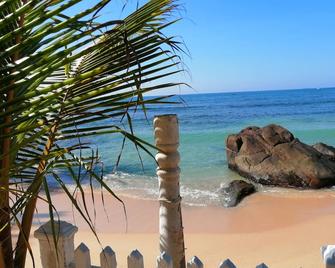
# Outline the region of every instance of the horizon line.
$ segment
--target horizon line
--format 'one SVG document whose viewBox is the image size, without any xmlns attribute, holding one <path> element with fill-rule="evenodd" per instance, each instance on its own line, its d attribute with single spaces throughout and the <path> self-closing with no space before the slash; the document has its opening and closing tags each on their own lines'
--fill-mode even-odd
<svg viewBox="0 0 335 268">
<path fill-rule="evenodd" d="M 240 93 L 246 93 L 259 92 L 278 91 L 285 91 L 304 90 L 320 90 L 335 89 L 335 86 L 330 86 L 332 87 L 315 87 L 295 88 L 275 89 L 259 89 L 241 90 L 237 90 L 219 91 L 201 92 L 194 90 L 194 93 L 188 93 L 182 94 L 184 93 L 180 93 L 170 94 L 175 96 L 196 95 L 211 94 Z M 154 95 L 147 95 L 147 97 L 152 97 L 163 96 L 165 95 L 160 94 Z"/>
</svg>

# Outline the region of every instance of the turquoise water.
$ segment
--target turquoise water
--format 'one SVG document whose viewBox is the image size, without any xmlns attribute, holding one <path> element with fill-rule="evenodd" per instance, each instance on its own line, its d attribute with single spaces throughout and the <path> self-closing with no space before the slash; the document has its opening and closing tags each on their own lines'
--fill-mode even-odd
<svg viewBox="0 0 335 268">
<path fill-rule="evenodd" d="M 134 125 L 137 135 L 149 142 L 153 142 L 153 133 L 152 122 L 154 115 L 175 113 L 179 116 L 180 128 L 181 178 L 182 194 L 187 202 L 197 204 L 216 203 L 219 197 L 216 192 L 221 183 L 240 177 L 227 168 L 225 153 L 225 140 L 228 134 L 239 132 L 243 128 L 251 125 L 262 126 L 272 123 L 279 124 L 289 129 L 298 138 L 305 143 L 312 144 L 320 141 L 335 146 L 335 89 L 305 89 L 298 90 L 228 93 L 185 95 L 176 98 L 182 104 L 174 105 L 163 105 L 150 107 L 147 114 L 147 121 L 141 111 L 137 111 L 134 117 Z M 117 157 L 121 149 L 120 138 L 112 136 L 102 136 L 91 141 L 100 150 L 105 168 L 105 179 L 113 189 L 144 197 L 155 197 L 157 193 L 157 180 L 155 176 L 155 163 L 145 152 L 140 152 L 143 163 L 143 167 L 134 146 L 127 142 L 122 154 L 121 161 L 115 173 L 114 169 Z"/>
</svg>

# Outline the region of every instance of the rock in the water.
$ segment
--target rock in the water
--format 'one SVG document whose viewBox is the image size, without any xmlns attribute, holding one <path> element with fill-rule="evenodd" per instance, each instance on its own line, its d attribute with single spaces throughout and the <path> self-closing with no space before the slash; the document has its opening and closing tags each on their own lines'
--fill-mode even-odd
<svg viewBox="0 0 335 268">
<path fill-rule="evenodd" d="M 219 188 L 219 192 L 222 196 L 222 205 L 226 207 L 233 207 L 237 205 L 243 198 L 255 192 L 256 190 L 254 185 L 245 181 L 241 180 L 237 180 L 230 182 L 228 186 Z"/>
<path fill-rule="evenodd" d="M 313 147 L 303 143 L 297 139 L 286 129 L 278 125 L 273 124 L 262 128 L 256 127 L 250 127 L 243 129 L 240 133 L 228 136 L 226 143 L 227 159 L 229 168 L 236 171 L 241 175 L 255 182 L 267 185 L 287 187 L 306 188 L 318 188 L 335 185 L 335 162 L 330 156 L 333 148 L 325 145 Z"/>
</svg>

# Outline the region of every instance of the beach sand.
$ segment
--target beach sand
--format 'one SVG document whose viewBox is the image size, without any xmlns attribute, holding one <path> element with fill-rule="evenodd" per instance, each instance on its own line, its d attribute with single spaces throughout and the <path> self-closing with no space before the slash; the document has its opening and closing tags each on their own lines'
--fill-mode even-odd
<svg viewBox="0 0 335 268">
<path fill-rule="evenodd" d="M 186 256 L 188 260 L 194 255 L 198 256 L 203 262 L 205 267 L 218 267 L 219 261 L 230 258 L 238 268 L 254 267 L 263 262 L 272 268 L 314 268 L 323 267 L 320 251 L 320 245 L 335 244 L 335 194 L 330 191 L 293 191 L 283 192 L 257 193 L 247 198 L 237 207 L 233 208 L 211 207 L 197 207 L 183 206 L 183 217 L 185 236 Z M 96 191 L 95 196 L 96 222 L 96 229 L 103 246 L 110 245 L 117 254 L 118 267 L 126 267 L 126 256 L 136 247 L 144 256 L 145 267 L 155 267 L 155 259 L 159 252 L 158 221 L 158 201 L 137 199 L 125 196 L 121 196 L 126 206 L 128 221 L 128 228 L 126 232 L 126 223 L 122 205 L 113 197 L 104 193 L 104 207 L 101 201 L 101 194 Z M 63 193 L 53 193 L 53 199 L 62 220 L 70 221 L 80 227 L 75 237 L 75 247 L 83 242 L 90 248 L 92 264 L 98 265 L 101 247 L 89 229 L 86 223 L 72 209 Z M 47 206 L 40 202 L 38 206 L 39 213 L 35 221 L 35 229 L 38 224 L 47 220 Z M 39 249 L 37 240 L 33 237 L 31 242 L 39 268 Z M 88 202 L 88 208 L 92 213 L 92 202 Z M 28 268 L 32 262 L 28 259 Z M 87 200 L 91 199 L 88 193 Z"/>
</svg>

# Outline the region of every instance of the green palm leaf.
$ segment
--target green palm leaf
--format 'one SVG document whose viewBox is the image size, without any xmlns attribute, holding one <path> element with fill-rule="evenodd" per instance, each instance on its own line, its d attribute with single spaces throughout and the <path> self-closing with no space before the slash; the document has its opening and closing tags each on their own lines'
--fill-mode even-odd
<svg viewBox="0 0 335 268">
<path fill-rule="evenodd" d="M 49 208 L 50 219 L 54 222 L 54 210 L 48 176 L 52 176 L 94 232 L 94 221 L 87 210 L 85 193 L 82 187 L 82 172 L 88 175 L 92 193 L 94 181 L 122 202 L 104 181 L 102 176 L 96 173 L 95 168 L 100 165 L 99 156 L 91 151 L 90 145 L 81 142 L 82 137 L 101 135 L 119 135 L 132 142 L 137 150 L 143 150 L 150 154 L 148 147 L 153 146 L 136 136 L 129 111 L 141 109 L 145 114 L 147 105 L 167 102 L 164 97 L 145 98 L 144 94 L 157 90 L 175 86 L 180 84 L 163 82 L 167 78 L 181 71 L 178 53 L 182 51 L 180 44 L 170 37 L 163 36 L 162 31 L 177 20 L 171 20 L 171 15 L 177 6 L 174 0 L 150 0 L 123 20 L 99 22 L 95 21 L 97 13 L 111 1 L 103 0 L 71 17 L 67 15 L 68 9 L 81 2 L 81 0 L 45 0 L 39 1 L 5 0 L 0 2 L 0 168 L 1 175 L 0 188 L 5 194 L 0 199 L 0 242 L 4 241 L 6 236 L 10 235 L 10 219 L 19 219 L 18 214 L 22 213 L 22 221 L 17 221 L 20 228 L 14 263 L 12 253 L 12 245 L 8 242 L 3 243 L 0 252 L 6 267 L 24 267 L 32 218 L 40 191 L 44 190 Z M 60 175 L 54 171 L 60 168 L 66 171 L 76 187 L 75 193 L 70 191 Z M 10 186 L 16 188 L 14 204 L 9 208 L 9 198 Z M 83 210 L 77 203 L 83 203 Z M 94 204 L 94 194 L 90 196 Z"/>
</svg>

